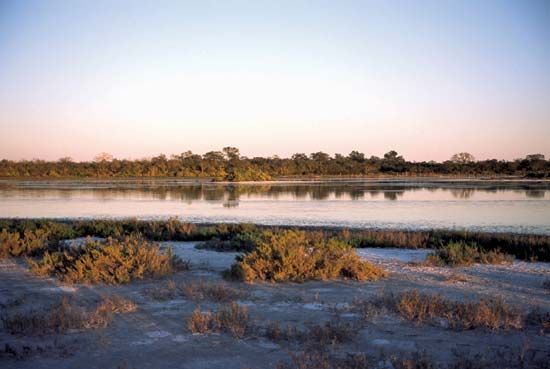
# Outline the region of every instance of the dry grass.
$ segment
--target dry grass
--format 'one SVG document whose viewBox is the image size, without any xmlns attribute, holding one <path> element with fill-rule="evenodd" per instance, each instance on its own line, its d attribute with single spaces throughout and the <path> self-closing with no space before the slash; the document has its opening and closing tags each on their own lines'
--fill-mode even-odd
<svg viewBox="0 0 550 369">
<path fill-rule="evenodd" d="M 449 300 L 438 294 L 434 295 L 421 293 L 416 290 L 412 290 L 396 295 L 384 293 L 367 300 L 355 300 L 353 304 L 353 310 L 361 314 L 364 320 L 369 321 L 380 314 L 395 313 L 407 320 L 421 324 L 432 324 L 458 330 L 466 330 L 480 328 L 484 328 L 492 330 L 505 329 L 523 329 L 525 322 L 525 317 L 521 311 L 507 304 L 500 299 L 482 299 L 477 302 L 464 302 Z"/>
<path fill-rule="evenodd" d="M 128 237 L 121 241 L 110 238 L 103 242 L 99 242 L 88 239 L 82 247 L 70 247 L 62 251 L 52 252 L 46 252 L 40 260 L 36 261 L 29 259 L 28 262 L 32 271 L 39 275 L 46 276 L 54 276 L 65 282 L 72 283 L 101 283 L 114 284 L 127 283 L 134 279 L 155 278 L 169 275 L 178 270 L 185 269 L 186 265 L 171 254 L 171 249 L 164 253 L 160 249 L 160 245 L 148 242 L 136 237 Z"/>
<path fill-rule="evenodd" d="M 395 299 L 395 309 L 402 317 L 408 320 L 420 323 L 433 323 L 437 320 L 442 319 L 447 322 L 450 328 L 461 330 L 480 328 L 487 328 L 492 330 L 501 329 L 522 329 L 524 325 L 523 320 L 523 316 L 519 310 L 510 306 L 500 299 L 488 300 L 483 299 L 478 302 L 466 303 L 448 300 L 439 295 L 435 295 L 423 294 L 415 290 L 404 292 Z"/>
<path fill-rule="evenodd" d="M 304 231 L 284 231 L 279 233 L 265 235 L 253 251 L 239 257 L 227 275 L 240 280 L 250 282 L 258 280 L 262 281 L 283 282 L 287 281 L 298 282 L 309 280 L 331 280 L 341 278 L 363 281 L 379 279 L 385 275 L 384 271 L 370 263 L 362 260 L 349 245 L 335 239 L 324 239 L 320 237 L 307 237 Z"/>
<path fill-rule="evenodd" d="M 168 300 L 183 297 L 192 300 L 196 302 L 209 301 L 220 303 L 226 303 L 243 298 L 248 295 L 245 291 L 235 288 L 224 282 L 193 281 L 178 285 L 171 280 L 166 283 L 147 290 L 146 294 L 150 297 L 156 300 Z"/>
<path fill-rule="evenodd" d="M 299 343 L 305 345 L 310 349 L 314 348 L 319 349 L 329 346 L 350 342 L 355 338 L 358 332 L 358 328 L 349 323 L 344 322 L 339 319 L 332 321 L 328 321 L 323 324 L 316 324 L 307 326 L 301 329 L 294 325 L 287 324 L 286 326 L 281 326 L 279 322 L 273 322 L 268 325 L 265 331 L 265 336 L 269 339 L 276 342 L 282 342 Z"/>
<path fill-rule="evenodd" d="M 124 313 L 136 311 L 136 305 L 132 302 L 117 296 L 104 297 L 101 302 L 92 310 L 88 311 L 80 306 L 70 299 L 66 297 L 44 309 L 38 310 L 11 312 L 4 312 L 0 318 L 4 330 L 12 334 L 37 335 L 60 333 L 65 333 L 70 330 L 78 330 L 103 328 L 109 325 L 112 320 L 113 313 Z"/>
<path fill-rule="evenodd" d="M 249 320 L 248 309 L 234 302 L 224 306 L 219 309 L 217 313 L 213 313 L 209 311 L 202 312 L 197 308 L 187 320 L 187 327 L 193 334 L 203 334 L 217 332 L 224 332 L 229 333 L 234 337 L 240 339 L 244 337 L 247 331 L 251 328 Z"/>
<path fill-rule="evenodd" d="M 450 284 L 471 282 L 473 280 L 472 277 L 456 272 L 452 272 L 452 273 L 445 277 L 445 282 Z"/>
<path fill-rule="evenodd" d="M 528 323 L 533 325 L 537 327 L 541 334 L 546 334 L 550 333 L 550 311 L 543 311 L 539 308 L 532 310 L 527 316 L 526 319 Z"/>
<path fill-rule="evenodd" d="M 487 251 L 480 248 L 474 243 L 471 244 L 463 242 L 451 242 L 431 253 L 424 264 L 438 266 L 446 266 L 446 265 L 454 267 L 459 266 L 469 266 L 476 263 L 487 264 L 508 264 L 512 262 L 513 258 L 511 255 L 505 254 L 497 250 L 493 250 Z"/>
<path fill-rule="evenodd" d="M 335 356 L 323 351 L 311 350 L 305 350 L 307 351 L 293 352 L 290 353 L 291 363 L 278 363 L 275 369 L 363 369 L 376 367 L 365 353 L 349 353 L 344 356 Z"/>
<path fill-rule="evenodd" d="M 192 282 L 184 285 L 180 288 L 182 296 L 195 301 L 204 301 L 206 300 L 221 303 L 227 303 L 242 298 L 247 295 L 244 291 L 234 288 L 223 282 L 210 282 L 201 281 L 197 282 Z"/>
</svg>

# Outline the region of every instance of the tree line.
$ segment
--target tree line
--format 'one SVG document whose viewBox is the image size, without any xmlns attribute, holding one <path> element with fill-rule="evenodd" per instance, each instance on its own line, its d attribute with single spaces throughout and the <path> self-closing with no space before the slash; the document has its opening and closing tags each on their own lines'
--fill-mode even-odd
<svg viewBox="0 0 550 369">
<path fill-rule="evenodd" d="M 389 151 L 382 157 L 373 156 L 367 157 L 363 152 L 353 151 L 345 156 L 340 154 L 330 155 L 322 151 L 309 154 L 297 153 L 288 158 L 281 158 L 277 156 L 249 158 L 241 155 L 238 148 L 226 147 L 219 151 L 211 151 L 201 155 L 188 151 L 168 157 L 164 154 L 148 159 L 117 159 L 106 153 L 99 154 L 93 161 L 77 162 L 68 157 L 62 158 L 56 161 L 32 160 L 13 161 L 4 159 L 0 161 L 0 177 L 58 178 L 73 177 L 87 178 L 134 177 L 175 177 L 200 178 L 229 181 L 249 181 L 270 180 L 283 177 L 318 176 L 371 176 L 392 175 L 415 176 L 518 176 L 530 178 L 550 178 L 550 162 L 541 154 L 528 155 L 524 158 L 511 161 L 493 159 L 477 161 L 470 153 L 457 153 L 448 160 L 441 162 L 429 161 L 415 162 L 406 160 L 395 151 Z"/>
</svg>

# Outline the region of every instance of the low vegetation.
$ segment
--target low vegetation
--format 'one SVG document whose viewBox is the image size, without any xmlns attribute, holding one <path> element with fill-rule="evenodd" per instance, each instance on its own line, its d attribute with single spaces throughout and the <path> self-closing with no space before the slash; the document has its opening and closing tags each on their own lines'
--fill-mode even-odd
<svg viewBox="0 0 550 369">
<path fill-rule="evenodd" d="M 82 247 L 67 247 L 59 251 L 47 252 L 38 260 L 29 259 L 28 262 L 33 272 L 42 276 L 53 276 L 65 282 L 72 283 L 99 283 L 114 284 L 127 283 L 135 279 L 156 278 L 172 274 L 176 270 L 185 268 L 185 264 L 171 254 L 170 248 L 167 252 L 161 251 L 159 245 L 144 240 L 137 237 L 127 237 L 122 240 L 109 238 L 105 241 L 95 241 L 88 239 Z"/>
<path fill-rule="evenodd" d="M 494 250 L 487 251 L 480 248 L 477 244 L 460 241 L 461 242 L 452 242 L 445 245 L 436 250 L 428 256 L 424 264 L 430 265 L 441 266 L 447 265 L 452 267 L 463 266 L 469 266 L 475 263 L 486 264 L 507 264 L 513 262 L 513 256 Z"/>
<path fill-rule="evenodd" d="M 0 259 L 11 257 L 33 256 L 42 251 L 47 247 L 48 235 L 47 231 L 40 229 L 35 231 L 29 230 L 25 230 L 21 233 L 16 231 L 14 232 L 9 232 L 4 228 L 0 233 Z"/>
<path fill-rule="evenodd" d="M 247 296 L 245 291 L 231 286 L 226 282 L 192 281 L 183 283 L 179 285 L 171 280 L 164 284 L 159 285 L 146 291 L 146 295 L 156 300 L 168 300 L 183 297 L 198 302 L 207 301 L 219 303 L 228 303 Z"/>
<path fill-rule="evenodd" d="M 412 353 L 387 356 L 374 355 L 361 352 L 355 352 L 333 353 L 326 350 L 304 350 L 290 353 L 290 361 L 277 363 L 276 369 L 355 369 L 378 368 L 411 369 L 498 369 L 503 368 L 546 369 L 550 368 L 547 356 L 527 347 L 521 347 L 500 351 L 485 352 L 476 354 L 460 351 L 455 351 L 447 363 L 438 362 L 424 351 L 417 351 Z"/>
<path fill-rule="evenodd" d="M 283 326 L 278 322 L 273 322 L 268 325 L 265 330 L 265 337 L 275 342 L 280 342 L 299 343 L 311 348 L 325 348 L 330 345 L 340 344 L 352 341 L 356 336 L 358 332 L 358 327 L 346 322 L 344 322 L 339 319 L 332 321 L 328 321 L 323 324 L 316 324 L 307 326 L 304 328 L 299 328 L 295 325 L 289 325 Z"/>
<path fill-rule="evenodd" d="M 407 320 L 422 324 L 435 324 L 458 330 L 466 330 L 478 328 L 486 328 L 491 330 L 504 329 L 523 329 L 525 318 L 520 310 L 509 305 L 500 299 L 483 299 L 477 302 L 464 302 L 449 300 L 440 295 L 434 295 L 421 293 L 416 290 L 411 290 L 392 297 L 386 296 L 384 304 Z"/>
<path fill-rule="evenodd" d="M 225 332 L 230 334 L 234 337 L 240 339 L 244 337 L 247 330 L 251 329 L 251 325 L 249 319 L 248 309 L 234 302 L 230 303 L 230 304 L 223 306 L 215 313 L 208 311 L 202 312 L 198 307 L 187 320 L 187 327 L 193 334 L 204 334 L 216 332 Z"/>
<path fill-rule="evenodd" d="M 15 312 L 3 311 L 0 320 L 2 324 L 3 330 L 11 334 L 34 335 L 39 335 L 61 333 L 65 333 L 70 330 L 78 330 L 104 328 L 110 324 L 114 313 L 126 313 L 136 311 L 136 304 L 121 297 L 112 296 L 110 297 L 104 297 L 100 303 L 92 310 L 86 310 L 67 297 L 63 297 L 59 302 L 55 302 L 45 309 L 25 311 L 20 310 Z"/>
<path fill-rule="evenodd" d="M 361 260 L 350 246 L 336 239 L 314 239 L 306 237 L 305 231 L 288 231 L 277 233 L 270 233 L 265 235 L 254 250 L 237 257 L 237 261 L 228 272 L 228 276 L 243 281 L 302 282 L 308 280 L 330 280 L 340 278 L 362 281 L 377 280 L 385 275 L 384 271 L 368 262 Z"/>
<path fill-rule="evenodd" d="M 477 232 L 446 230 L 420 231 L 385 230 L 366 230 L 312 229 L 308 228 L 257 226 L 249 224 L 234 224 L 200 225 L 183 222 L 175 218 L 164 220 L 139 220 L 135 219 L 113 220 L 90 220 L 58 221 L 43 219 L 0 219 L 0 229 L 6 229 L 5 240 L 9 239 L 8 234 L 19 233 L 21 239 L 26 231 L 36 232 L 41 229 L 47 235 L 48 249 L 56 246 L 59 240 L 90 236 L 105 238 L 109 237 L 118 238 L 140 234 L 145 239 L 156 241 L 208 241 L 200 247 L 221 251 L 231 251 L 248 252 L 254 250 L 262 240 L 262 235 L 267 231 L 274 233 L 281 233 L 287 230 L 301 230 L 311 239 L 336 239 L 353 247 L 378 247 L 423 248 L 437 249 L 445 245 L 458 242 L 469 244 L 476 244 L 479 249 L 486 252 L 495 251 L 511 255 L 522 260 L 550 261 L 550 236 L 506 233 Z M 9 250 L 14 247 L 5 245 L 7 241 L 1 241 L 0 250 Z M 0 251 L 1 255 L 10 256 L 10 252 Z M 35 249 L 37 254 L 41 253 L 41 249 Z"/>
</svg>

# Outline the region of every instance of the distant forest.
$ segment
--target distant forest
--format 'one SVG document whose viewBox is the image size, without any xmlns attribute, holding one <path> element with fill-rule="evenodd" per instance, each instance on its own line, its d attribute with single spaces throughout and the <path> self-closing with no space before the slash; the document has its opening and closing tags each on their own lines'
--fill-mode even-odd
<svg viewBox="0 0 550 369">
<path fill-rule="evenodd" d="M 550 162 L 541 154 L 528 155 L 523 159 L 508 161 L 492 159 L 477 161 L 470 153 L 457 153 L 445 162 L 409 162 L 393 150 L 381 157 L 369 156 L 354 150 L 346 156 L 339 154 L 332 155 L 322 152 L 308 154 L 298 153 L 289 158 L 269 157 L 256 157 L 250 158 L 240 155 L 239 149 L 232 147 L 226 147 L 221 151 L 213 151 L 200 155 L 188 151 L 178 155 L 167 156 L 161 155 L 149 159 L 127 160 L 115 159 L 111 154 L 101 153 L 91 162 L 76 162 L 67 157 L 57 161 L 29 160 L 16 161 L 0 160 L 0 177 L 61 178 L 77 177 L 81 178 L 174 177 L 201 178 L 223 181 L 251 181 L 270 180 L 287 177 L 336 176 L 385 176 L 390 175 L 413 176 L 449 176 L 453 177 L 506 176 L 516 176 L 528 178 L 550 178 Z"/>
</svg>

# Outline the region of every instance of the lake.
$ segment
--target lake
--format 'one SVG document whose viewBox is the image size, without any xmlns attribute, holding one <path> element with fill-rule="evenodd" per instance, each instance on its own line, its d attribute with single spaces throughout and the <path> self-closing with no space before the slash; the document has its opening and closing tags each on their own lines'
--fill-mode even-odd
<svg viewBox="0 0 550 369">
<path fill-rule="evenodd" d="M 198 182 L 179 180 L 144 180 L 30 181 L 0 180 L 0 217 L 46 218 L 111 218 L 134 217 L 145 219 L 176 217 L 184 221 L 209 223 L 214 222 L 245 222 L 276 225 L 298 225 L 412 229 L 450 228 L 459 229 L 463 228 L 488 231 L 550 234 L 550 183 L 541 181 L 489 182 L 480 181 L 392 180 L 368 180 L 312 182 L 281 182 L 250 184 L 227 184 Z"/>
</svg>

